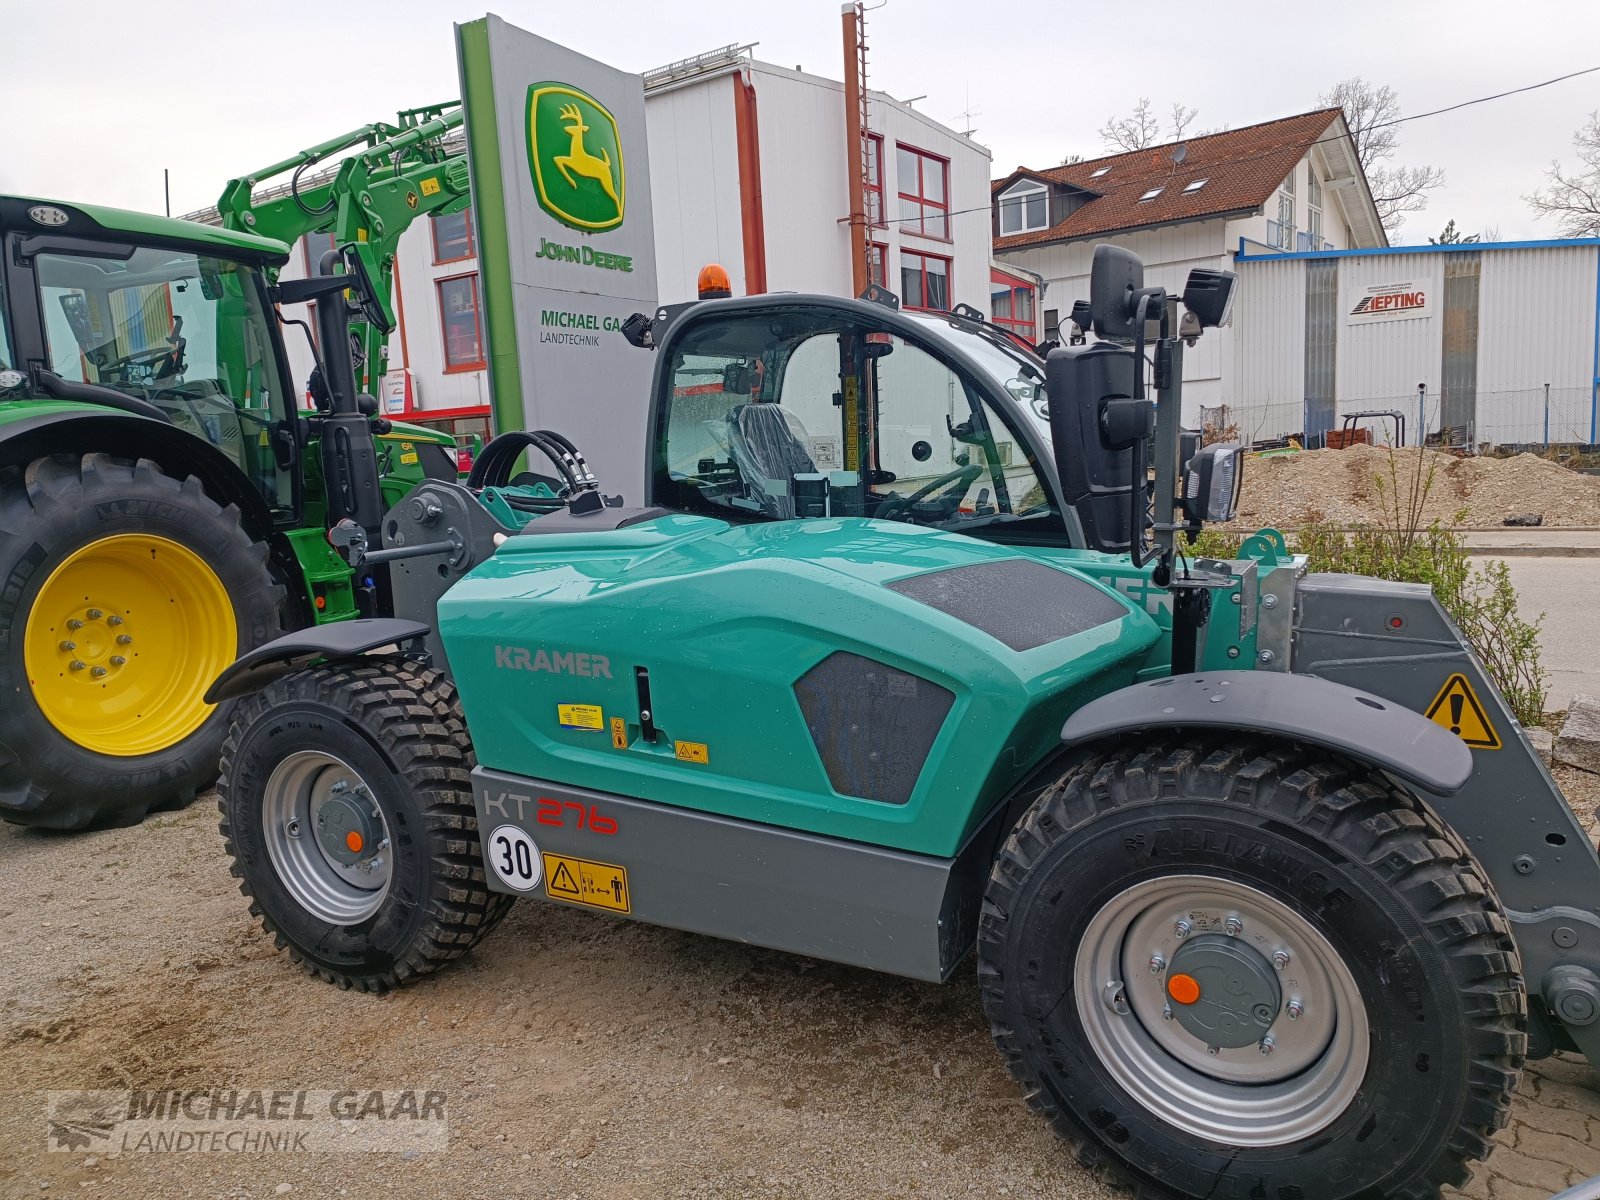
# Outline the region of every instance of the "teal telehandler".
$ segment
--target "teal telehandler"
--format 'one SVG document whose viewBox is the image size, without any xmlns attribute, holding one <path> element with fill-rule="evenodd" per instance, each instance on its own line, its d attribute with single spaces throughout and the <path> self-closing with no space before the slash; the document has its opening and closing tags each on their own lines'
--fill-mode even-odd
<svg viewBox="0 0 1600 1200">
<path fill-rule="evenodd" d="M 1242 464 L 1238 446 L 1202 446 L 1179 426 L 1184 345 L 1227 319 L 1234 277 L 1196 270 L 1180 298 L 1144 284 L 1136 257 L 1100 246 L 1078 323 L 1098 337 L 1035 358 L 972 311 L 902 313 L 892 297 L 752 296 L 662 309 L 628 331 L 656 354 L 645 486 L 632 505 L 607 495 L 558 434 L 504 434 L 479 460 L 506 465 L 530 450 L 551 459 L 556 501 L 533 519 L 515 480 L 425 481 L 375 522 L 340 521 L 331 534 L 352 564 L 386 562 L 394 585 L 391 617 L 305 629 L 245 655 L 212 684 L 211 700 L 239 698 L 223 755 L 222 834 L 252 911 L 306 970 L 342 987 L 381 990 L 411 981 L 471 949 L 521 896 L 939 982 L 971 956 L 997 1047 L 1025 1097 L 1092 1166 L 1104 1165 L 1143 1197 L 1426 1198 L 1463 1181 L 1505 1121 L 1525 1058 L 1567 1048 L 1600 1059 L 1600 859 L 1480 663 L 1426 587 L 1308 572 L 1271 530 L 1248 538 L 1236 560 L 1185 560 L 1179 535 L 1234 516 Z"/>
</svg>

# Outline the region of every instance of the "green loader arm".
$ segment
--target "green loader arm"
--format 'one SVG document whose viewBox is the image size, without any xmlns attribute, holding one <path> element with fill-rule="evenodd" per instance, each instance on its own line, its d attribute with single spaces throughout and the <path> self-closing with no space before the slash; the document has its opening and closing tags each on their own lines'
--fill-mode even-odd
<svg viewBox="0 0 1600 1200">
<path fill-rule="evenodd" d="M 381 122 L 358 128 L 228 182 L 217 204 L 224 228 L 267 236 L 292 244 L 306 234 L 330 233 L 337 245 L 354 244 L 373 280 L 391 325 L 394 263 L 399 238 L 418 217 L 460 212 L 471 203 L 464 143 L 450 144 L 463 119 L 459 101 L 399 112 L 396 124 Z M 387 362 L 387 336 L 375 327 L 357 323 L 352 329 L 366 353 L 356 381 L 363 390 L 375 392 Z M 302 184 L 301 177 L 310 168 L 342 154 L 347 155 Z"/>
</svg>

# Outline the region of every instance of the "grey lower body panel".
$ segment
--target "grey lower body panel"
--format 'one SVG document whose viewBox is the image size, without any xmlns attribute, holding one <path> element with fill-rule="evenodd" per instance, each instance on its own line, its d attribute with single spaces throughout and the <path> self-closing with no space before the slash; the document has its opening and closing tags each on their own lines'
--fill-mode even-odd
<svg viewBox="0 0 1600 1200">
<path fill-rule="evenodd" d="M 499 826 L 513 825 L 531 837 L 542 855 L 559 855 L 626 870 L 626 916 L 641 921 L 929 981 L 945 981 L 974 944 L 979 906 L 1003 820 L 1004 805 L 997 808 L 954 858 L 924 856 L 563 785 L 478 767 L 472 774 L 481 837 L 488 840 Z M 486 844 L 487 879 L 492 890 L 605 911 L 612 907 L 573 903 L 554 891 L 548 870 L 531 890 L 519 890 L 497 875 Z"/>
</svg>

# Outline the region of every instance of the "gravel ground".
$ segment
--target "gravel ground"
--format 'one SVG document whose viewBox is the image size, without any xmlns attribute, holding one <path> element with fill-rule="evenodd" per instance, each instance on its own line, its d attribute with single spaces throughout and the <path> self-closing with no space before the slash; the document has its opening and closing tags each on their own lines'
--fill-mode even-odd
<svg viewBox="0 0 1600 1200">
<path fill-rule="evenodd" d="M 382 998 L 342 993 L 302 975 L 249 918 L 224 863 L 211 804 L 125 828 L 67 837 L 0 827 L 0 946 L 0 1196 L 206 1197 L 701 1196 L 1102 1198 L 1116 1194 L 1090 1178 L 1021 1102 L 990 1043 L 970 963 L 944 988 L 524 901 L 469 957 L 421 984 Z M 46 1152 L 46 1091 L 124 1087 L 431 1088 L 448 1092 L 449 1150 L 422 1154 L 95 1154 Z M 1600 1096 L 1581 1086 L 1588 1068 L 1561 1057 L 1529 1068 L 1504 1145 L 1466 1194 L 1485 1200 L 1531 1200 L 1600 1165 Z M 1562 770 L 1560 782 L 1586 817 L 1600 798 L 1600 779 Z"/>
<path fill-rule="evenodd" d="M 1267 525 L 1291 530 L 1312 521 L 1327 520 L 1342 525 L 1393 524 L 1393 503 L 1398 493 L 1405 513 L 1420 469 L 1425 483 L 1432 471 L 1432 483 L 1421 506 L 1424 523 L 1436 518 L 1448 524 L 1464 509 L 1466 526 L 1499 526 L 1508 514 L 1539 513 L 1548 527 L 1600 525 L 1600 476 L 1587 476 L 1527 453 L 1508 458 L 1460 458 L 1431 451 L 1401 450 L 1392 453 L 1386 448 L 1360 444 L 1343 450 L 1319 450 L 1252 458 L 1246 464 L 1237 527 L 1252 529 Z"/>
</svg>

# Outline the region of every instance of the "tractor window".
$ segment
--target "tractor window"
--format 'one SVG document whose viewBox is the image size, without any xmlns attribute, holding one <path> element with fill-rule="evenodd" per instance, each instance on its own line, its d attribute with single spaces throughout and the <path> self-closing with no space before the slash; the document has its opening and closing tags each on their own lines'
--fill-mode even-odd
<svg viewBox="0 0 1600 1200">
<path fill-rule="evenodd" d="M 279 466 L 271 450 L 271 427 L 292 401 L 279 376 L 271 321 L 256 268 L 247 264 L 156 247 L 108 248 L 96 254 L 41 253 L 35 261 L 52 370 L 65 379 L 112 388 L 150 401 L 170 414 L 175 425 L 217 447 L 255 481 L 270 505 L 284 509 L 293 502 L 289 473 Z"/>
<path fill-rule="evenodd" d="M 867 516 L 963 530 L 1054 515 L 1028 447 L 982 397 L 975 383 L 923 348 L 894 335 L 815 323 L 818 314 L 796 314 L 794 329 L 772 319 L 708 322 L 677 342 L 656 454 L 656 502 L 730 519 L 777 520 L 808 516 Z"/>
</svg>

